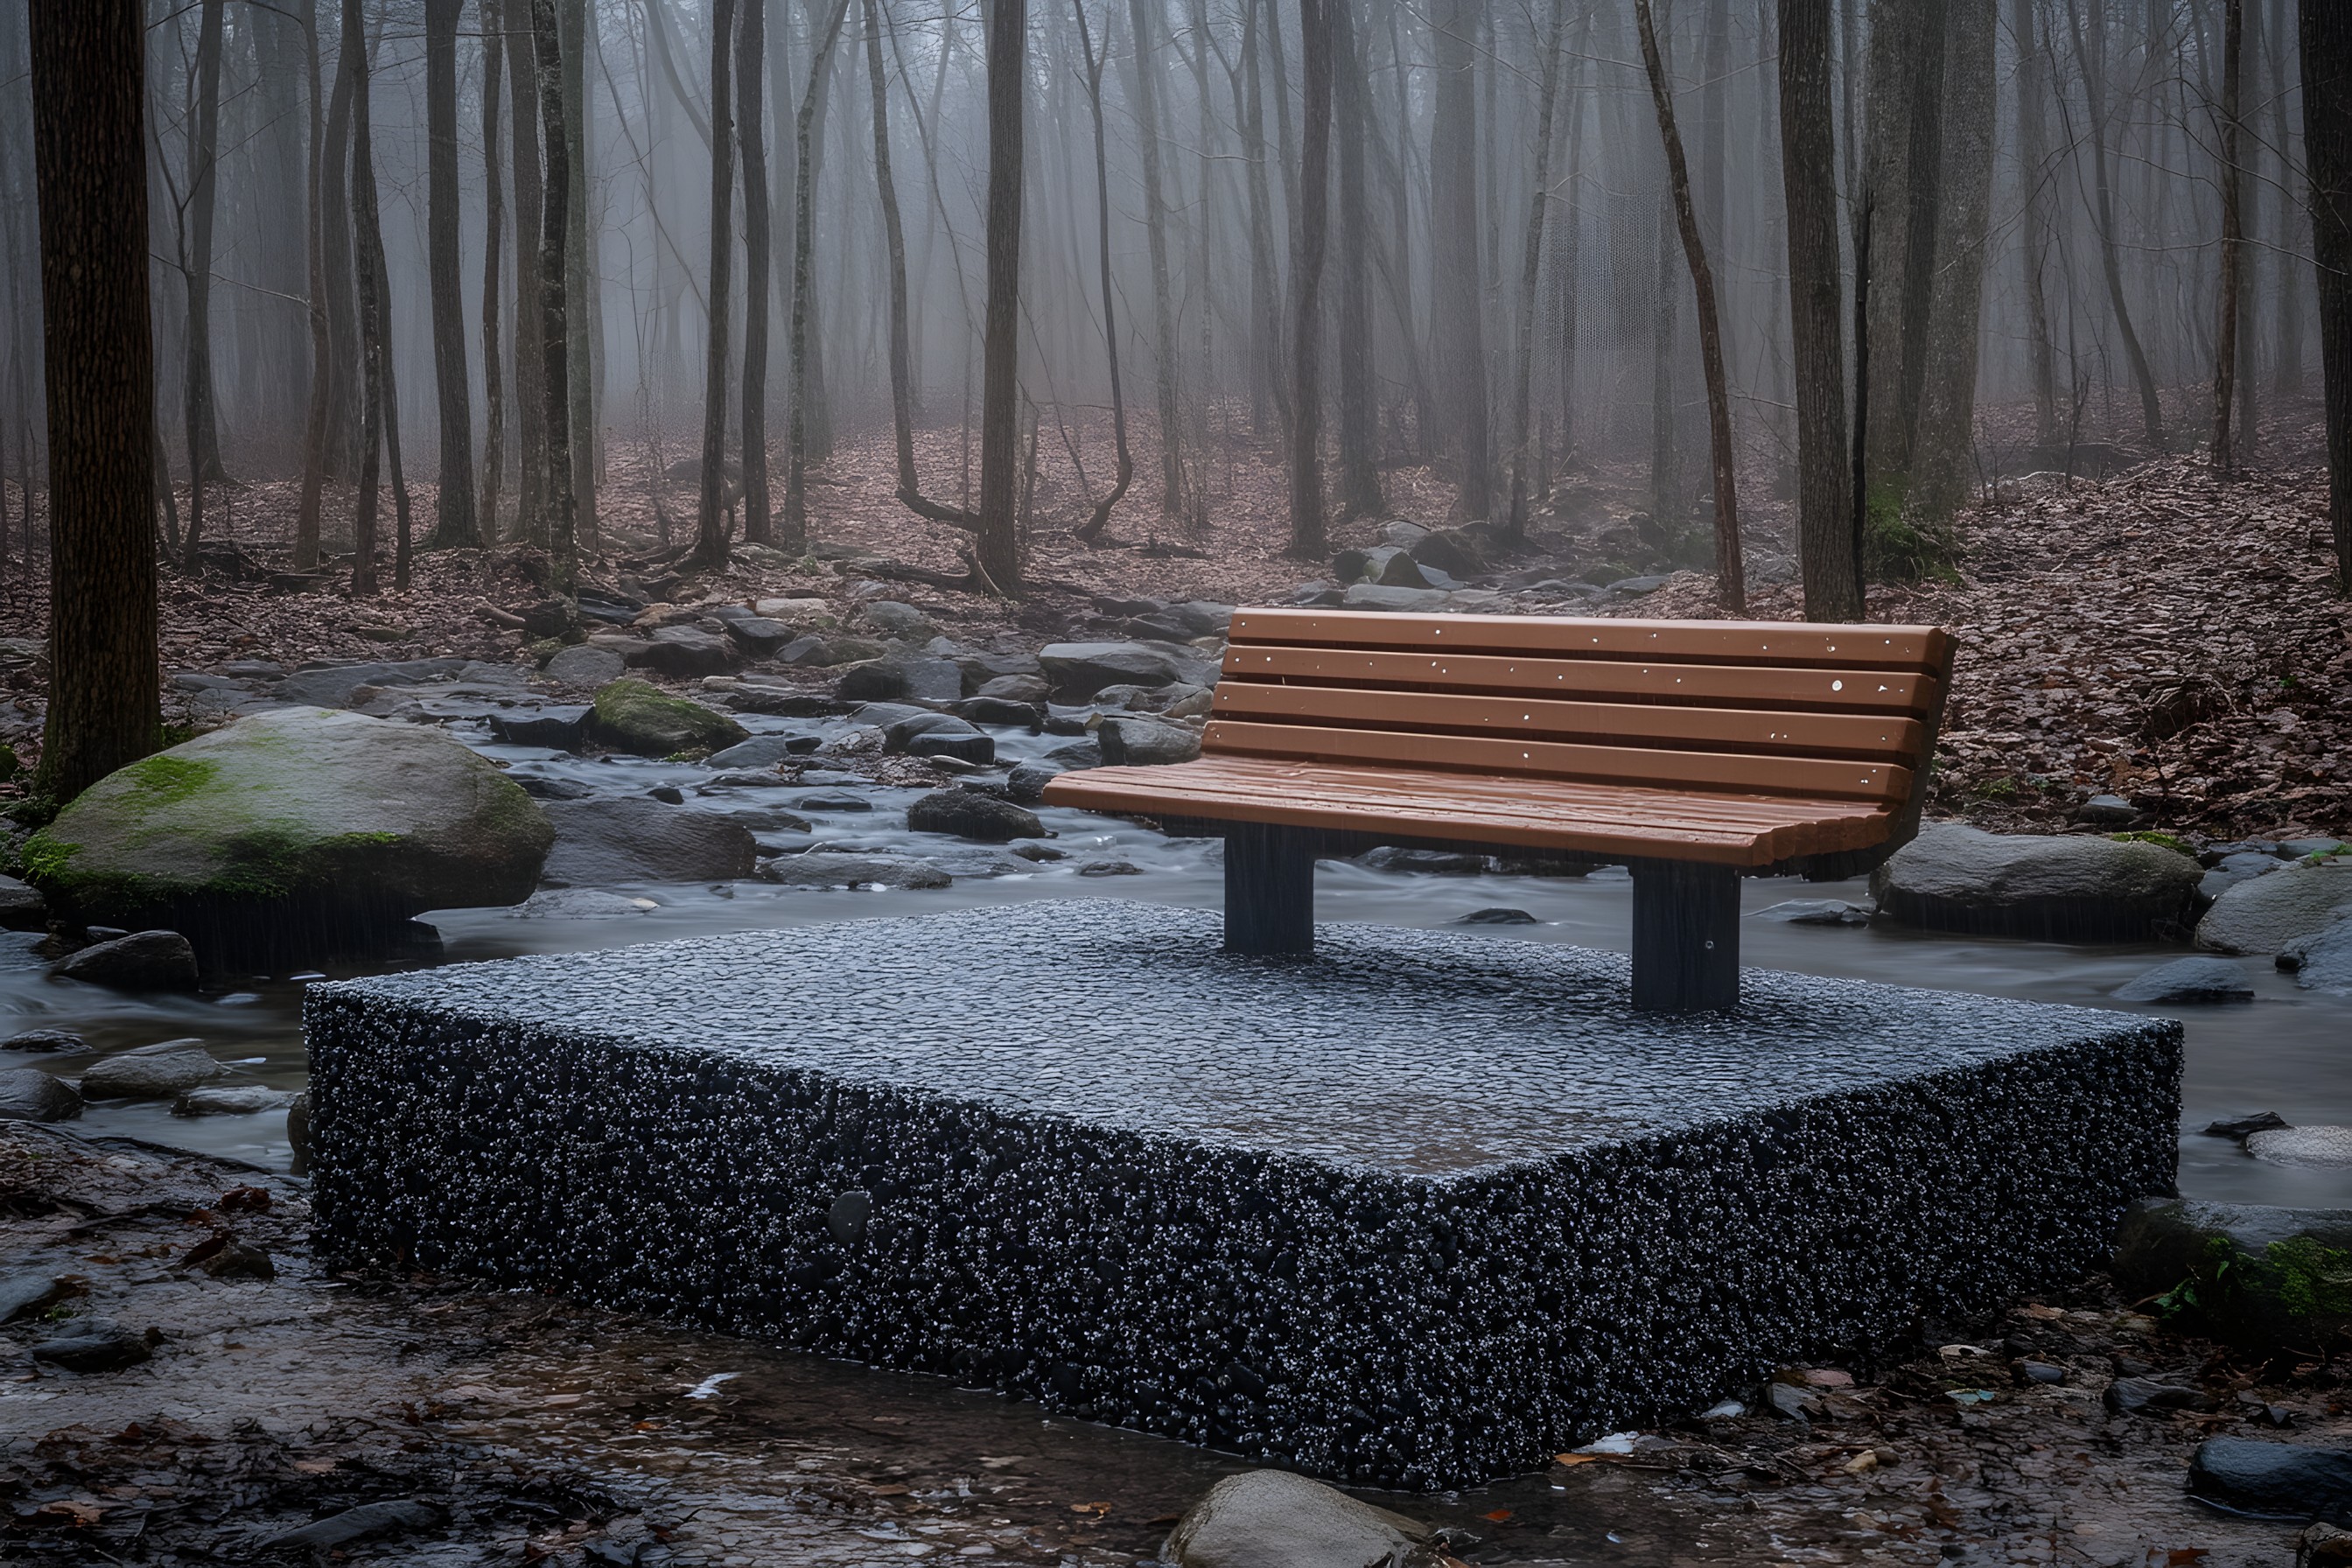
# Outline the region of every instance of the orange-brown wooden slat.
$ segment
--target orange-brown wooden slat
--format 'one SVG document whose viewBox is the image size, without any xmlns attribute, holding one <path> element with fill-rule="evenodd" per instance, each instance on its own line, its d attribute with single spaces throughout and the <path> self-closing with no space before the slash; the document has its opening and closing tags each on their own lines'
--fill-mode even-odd
<svg viewBox="0 0 2352 1568">
<path fill-rule="evenodd" d="M 1738 797 L 1627 789 L 1561 780 L 1487 780 L 1521 786 L 1514 796 L 1484 800 L 1465 796 L 1460 775 L 1391 768 L 1364 769 L 1319 765 L 1304 774 L 1295 764 L 1226 757 L 1160 768 L 1108 768 L 1063 773 L 1046 787 L 1048 803 L 1097 810 L 1252 821 L 1444 840 L 1495 843 L 1610 857 L 1650 857 L 1756 866 L 1804 855 L 1864 847 L 1884 840 L 1892 814 L 1850 802 L 1740 801 Z M 1801 804 L 1811 807 L 1810 820 L 1731 820 L 1742 805 L 1774 808 Z"/>
<path fill-rule="evenodd" d="M 1421 688 L 1535 693 L 1571 700 L 1665 700 L 1696 704 L 1826 711 L 1891 710 L 1923 716 L 1939 704 L 1943 691 L 1935 676 L 1906 671 L 1718 665 L 1545 657 L 1538 651 L 1522 655 L 1478 655 L 1236 644 L 1228 647 L 1222 668 L 1226 680 L 1349 682 L 1388 689 Z"/>
<path fill-rule="evenodd" d="M 1440 736 L 1318 726 L 1216 721 L 1203 733 L 1204 751 L 1272 756 L 1384 763 L 1402 766 L 1569 777 L 1664 787 L 1888 802 L 1903 799 L 1910 788 L 1911 770 L 1888 763 L 1822 760 L 1461 736 Z"/>
<path fill-rule="evenodd" d="M 1846 755 L 1906 764 L 1917 756 L 1923 733 L 1913 720 L 1886 716 L 1764 711 L 1621 703 L 1597 703 L 1456 694 L 1224 681 L 1218 686 L 1213 705 L 1217 718 L 1319 721 L 1343 727 L 1371 725 L 1413 733 L 1502 735 L 1678 744 L 1716 751 L 1747 751 L 1818 758 Z"/>
<path fill-rule="evenodd" d="M 1473 652 L 1549 651 L 1558 656 L 1773 665 L 1897 668 L 1937 674 L 1948 667 L 1949 636 L 1939 627 L 1770 622 L 1694 622 L 1458 615 L 1412 616 L 1313 609 L 1249 608 L 1236 611 L 1228 634 L 1231 643 L 1380 648 L 1462 648 Z"/>
</svg>

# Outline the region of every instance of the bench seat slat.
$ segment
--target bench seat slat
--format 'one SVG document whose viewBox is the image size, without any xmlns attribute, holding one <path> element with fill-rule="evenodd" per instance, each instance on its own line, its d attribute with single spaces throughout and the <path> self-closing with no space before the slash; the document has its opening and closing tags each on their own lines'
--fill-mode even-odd
<svg viewBox="0 0 2352 1568">
<path fill-rule="evenodd" d="M 1601 703 L 1427 692 L 1223 681 L 1217 688 L 1213 710 L 1220 720 L 1315 721 L 1349 728 L 1372 727 L 1412 733 L 1498 735 L 1687 746 L 1716 751 L 1749 751 L 1818 758 L 1845 756 L 1900 763 L 1918 753 L 1922 731 L 1916 721 L 1891 716 L 1728 710 L 1627 703 Z"/>
<path fill-rule="evenodd" d="M 1382 688 L 1543 694 L 1555 699 L 1681 702 L 1710 707 L 1752 707 L 1777 710 L 1889 711 L 1918 716 L 1934 711 L 1943 696 L 1936 678 L 1914 672 L 1835 668 L 1798 668 L 1546 657 L 1539 649 L 1522 655 L 1476 655 L 1237 644 L 1228 647 L 1221 669 L 1225 681 L 1347 683 Z"/>
<path fill-rule="evenodd" d="M 1377 648 L 1459 648 L 1472 652 L 1545 651 L 1571 657 L 1736 663 L 1766 666 L 1889 668 L 1937 675 L 1948 667 L 1949 634 L 1932 626 L 1821 626 L 1805 623 L 1581 620 L 1568 631 L 1554 618 L 1464 615 L 1418 616 L 1326 610 L 1248 608 L 1235 613 L 1228 637 L 1234 643 Z"/>
<path fill-rule="evenodd" d="M 1853 801 L 1808 801 L 1627 787 L 1570 780 L 1479 778 L 1436 771 L 1206 755 L 1194 763 L 1165 767 L 1111 767 L 1065 773 L 1047 784 L 1047 802 L 1093 810 L 1178 816 L 1517 846 L 1593 856 L 1678 859 L 1734 866 L 1763 866 L 1797 856 L 1866 847 L 1885 838 L 1892 816 L 1887 809 Z"/>
<path fill-rule="evenodd" d="M 1203 731 L 1203 752 L 1386 763 L 1401 766 L 1561 777 L 1700 792 L 1714 791 L 1892 803 L 1904 799 L 1911 788 L 1910 769 L 1887 763 L 1714 752 L 1358 730 L 1335 727 L 1214 721 Z"/>
</svg>

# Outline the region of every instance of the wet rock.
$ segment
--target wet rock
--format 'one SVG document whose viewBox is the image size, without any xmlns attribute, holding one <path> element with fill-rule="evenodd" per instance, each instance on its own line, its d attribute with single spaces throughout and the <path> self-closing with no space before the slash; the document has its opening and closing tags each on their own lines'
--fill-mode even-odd
<svg viewBox="0 0 2352 1568">
<path fill-rule="evenodd" d="M 217 1279 L 275 1279 L 275 1264 L 265 1250 L 241 1241 L 227 1233 L 216 1233 L 190 1250 L 180 1266 L 195 1269 Z"/>
<path fill-rule="evenodd" d="M 2235 886 L 2224 892 L 2197 926 L 2198 945 L 2217 952 L 2245 954 L 2273 954 L 2301 939 L 2315 936 L 2352 911 L 2352 862 L 2339 860 L 2286 865 L 2275 872 Z"/>
<path fill-rule="evenodd" d="M 1285 1471 L 1259 1469 L 1225 1477 L 1187 1510 L 1168 1539 L 1160 1558 L 1181 1568 L 1433 1568 L 1441 1560 L 1430 1529 L 1420 1522 L 1360 1500 L 1321 1482 Z"/>
<path fill-rule="evenodd" d="M 0 1323 L 8 1323 L 40 1312 L 79 1291 L 73 1282 L 41 1272 L 26 1272 L 0 1276 Z"/>
<path fill-rule="evenodd" d="M 51 966 L 51 973 L 62 977 L 128 991 L 193 990 L 199 978 L 195 952 L 186 938 L 173 931 L 149 930 L 96 943 L 65 957 Z"/>
<path fill-rule="evenodd" d="M 867 638 L 811 635 L 797 638 L 776 652 L 776 661 L 788 665 L 807 668 L 832 668 L 880 659 L 890 652 L 886 644 Z"/>
<path fill-rule="evenodd" d="M 83 1037 L 66 1030 L 38 1029 L 21 1033 L 0 1040 L 0 1050 L 34 1054 L 74 1054 L 89 1049 Z"/>
<path fill-rule="evenodd" d="M 838 793 L 811 795 L 799 798 L 794 804 L 800 810 L 822 813 L 866 813 L 873 809 L 872 803 L 862 796 Z"/>
<path fill-rule="evenodd" d="M 894 720 L 884 728 L 886 751 L 919 756 L 948 755 L 980 764 L 993 761 L 995 742 L 969 721 L 950 714 L 922 711 Z"/>
<path fill-rule="evenodd" d="M 583 644 L 566 647 L 556 653 L 545 666 L 543 673 L 550 679 L 564 685 L 583 688 L 601 688 L 622 678 L 626 668 L 625 658 L 611 649 Z"/>
<path fill-rule="evenodd" d="M 630 679 L 614 681 L 598 691 L 588 721 L 591 738 L 611 749 L 659 758 L 690 751 L 717 751 L 747 740 L 749 733 L 736 721 L 691 700 L 668 695 L 643 681 Z"/>
<path fill-rule="evenodd" d="M 2277 968 L 2294 973 L 2298 986 L 2336 994 L 2352 994 L 2352 914 L 2344 915 L 2319 933 L 2293 942 L 2282 948 L 2276 957 Z"/>
<path fill-rule="evenodd" d="M 2149 939 L 2185 926 L 2202 870 L 2195 860 L 2158 845 L 2085 835 L 2055 836 L 1997 835 L 1955 824 L 1934 824 L 1876 868 L 1870 882 L 1881 913 L 1927 929 L 2047 941 L 2119 941 Z"/>
<path fill-rule="evenodd" d="M 2190 1495 L 2211 1507 L 2265 1519 L 2352 1526 L 2352 1450 L 2217 1436 L 2201 1444 L 2191 1459 L 2188 1481 Z"/>
<path fill-rule="evenodd" d="M 1129 684 L 1155 688 L 1180 681 L 1202 687 L 1214 684 L 1216 668 L 1197 650 L 1180 644 L 1136 642 L 1090 642 L 1050 644 L 1037 655 L 1054 701 L 1086 702 L 1107 686 Z"/>
<path fill-rule="evenodd" d="M 618 883 L 725 881 L 751 876 L 757 855 L 751 833 L 734 816 L 640 797 L 551 803 L 545 807 L 557 835 L 542 876 L 550 885 L 577 887 Z"/>
<path fill-rule="evenodd" d="M 2309 1525 L 2298 1537 L 2294 1568 L 2345 1568 L 2352 1563 L 2352 1530 L 2321 1522 Z"/>
<path fill-rule="evenodd" d="M 330 708 L 344 708 L 362 687 L 412 686 L 457 677 L 468 661 L 460 658 L 442 657 L 394 662 L 369 662 L 326 666 L 299 671 L 281 679 L 270 695 L 285 703 Z"/>
<path fill-rule="evenodd" d="M 2119 1001 L 2173 1005 L 2252 1002 L 2254 992 L 2242 965 L 2229 959 L 2194 956 L 2180 959 L 2152 968 L 2111 993 Z"/>
<path fill-rule="evenodd" d="M 727 637 L 684 626 L 668 626 L 658 628 L 625 662 L 671 678 L 692 679 L 721 674 L 735 668 L 741 658 L 737 647 Z"/>
<path fill-rule="evenodd" d="M 294 1099 L 292 1092 L 257 1085 L 197 1087 L 177 1095 L 171 1109 L 173 1116 L 187 1118 L 213 1115 L 248 1115 L 286 1110 Z"/>
<path fill-rule="evenodd" d="M 780 620 L 751 614 L 721 615 L 729 637 L 748 656 L 759 658 L 768 658 L 800 636 L 797 628 Z"/>
<path fill-rule="evenodd" d="M 2012 1363 L 2011 1370 L 2014 1380 L 2022 1385 L 2057 1385 L 2068 1382 L 2068 1373 L 2065 1367 L 2056 1363 L 2021 1357 Z"/>
<path fill-rule="evenodd" d="M 1001 843 L 1018 838 L 1045 837 L 1045 827 L 1034 814 L 1023 807 L 971 790 L 944 789 L 921 796 L 908 807 L 908 826 L 916 831 L 944 834 L 978 842 Z"/>
<path fill-rule="evenodd" d="M 756 736 L 712 754 L 708 760 L 709 766 L 720 769 L 750 769 L 771 768 L 791 757 L 805 755 L 814 752 L 822 742 L 819 736 L 809 734 L 768 734 Z"/>
<path fill-rule="evenodd" d="M 951 711 L 972 723 L 1023 728 L 1034 734 L 1041 731 L 1043 716 L 1036 703 L 990 696 L 975 696 L 953 704 Z"/>
<path fill-rule="evenodd" d="M 343 949 L 376 949 L 412 917 L 429 909 L 507 904 L 529 895 L 553 833 L 534 802 L 486 759 L 436 728 L 294 708 L 251 716 L 124 768 L 90 787 L 26 845 L 26 856 L 52 900 L 83 922 L 181 931 L 210 963 L 272 966 Z"/>
<path fill-rule="evenodd" d="M 410 1499 L 373 1502 L 349 1509 L 306 1525 L 270 1536 L 257 1542 L 254 1549 L 262 1552 L 324 1552 L 365 1539 L 398 1536 L 440 1526 L 447 1516 L 440 1508 L 421 1500 Z"/>
<path fill-rule="evenodd" d="M 1444 609 L 1451 596 L 1444 590 L 1359 583 L 1347 588 L 1339 602 L 1345 608 L 1390 613 L 1423 613 Z"/>
<path fill-rule="evenodd" d="M 1104 752 L 1098 741 L 1090 738 L 1073 742 L 1053 748 L 1045 753 L 1045 761 L 1066 770 L 1087 769 L 1105 765 Z"/>
<path fill-rule="evenodd" d="M 32 1345 L 30 1354 L 37 1363 L 81 1374 L 98 1374 L 115 1371 L 150 1360 L 152 1353 L 150 1337 L 110 1323 L 94 1322 L 85 1325 L 79 1333 L 55 1338 Z"/>
<path fill-rule="evenodd" d="M 654 907 L 651 901 L 589 888 L 564 888 L 541 889 L 509 912 L 513 918 L 594 919 L 641 916 Z"/>
<path fill-rule="evenodd" d="M 566 752 L 578 752 L 586 739 L 586 724 L 590 710 L 586 705 L 558 705 L 493 713 L 488 716 L 489 730 L 498 741 L 509 744 L 541 747 Z"/>
<path fill-rule="evenodd" d="M 2242 1142 L 2253 1132 L 2286 1127 L 2290 1125 L 2275 1112 L 2264 1111 L 2254 1115 L 2231 1121 L 2215 1121 L 2201 1130 L 2203 1135 L 2229 1139 Z"/>
<path fill-rule="evenodd" d="M 16 878 L 0 875 L 0 928 L 38 930 L 45 924 L 47 911 L 45 900 L 38 890 Z"/>
<path fill-rule="evenodd" d="M 2273 1163 L 2315 1169 L 2352 1169 L 2352 1128 L 2322 1125 L 2281 1127 L 2251 1132 L 2243 1142 L 2247 1153 Z M 2352 1281 L 2347 1281 L 2347 1289 L 2352 1289 Z"/>
<path fill-rule="evenodd" d="M 2109 1411 L 2118 1414 L 2153 1415 L 2179 1411 L 2210 1411 L 2218 1407 L 2218 1400 L 2200 1388 L 2147 1376 L 2118 1376 L 2105 1391 L 2102 1400 Z"/>
<path fill-rule="evenodd" d="M 2073 820 L 2088 825 L 2115 827 L 2126 827 L 2139 820 L 2142 814 L 2126 800 L 2110 794 L 2091 796 L 2072 812 Z"/>
<path fill-rule="evenodd" d="M 2328 1343 L 2352 1325 L 2352 1209 L 2314 1210 L 2201 1202 L 2189 1199 L 2143 1199 L 2126 1211 L 2110 1271 L 2128 1299 L 2174 1292 L 2182 1326 L 2257 1353 Z"/>
<path fill-rule="evenodd" d="M 1370 868 L 1381 870 L 1456 874 L 1477 874 L 1486 870 L 1486 858 L 1481 855 L 1461 852 L 1381 846 L 1357 857 L 1358 863 Z"/>
<path fill-rule="evenodd" d="M 52 1122 L 80 1116 L 84 1100 L 74 1086 L 36 1067 L 0 1069 L 0 1121 Z"/>
<path fill-rule="evenodd" d="M 939 634 L 939 627 L 929 617 L 910 605 L 892 600 L 872 600 L 859 607 L 858 618 L 882 636 L 904 642 L 922 644 Z"/>
<path fill-rule="evenodd" d="M 1192 761 L 1201 754 L 1201 734 L 1183 725 L 1137 718 L 1105 719 L 1096 731 L 1105 765 L 1166 765 Z"/>
<path fill-rule="evenodd" d="M 509 778 L 534 800 L 569 800 L 588 798 L 596 793 L 590 786 L 573 780 L 548 776 L 518 771 L 509 773 Z"/>
<path fill-rule="evenodd" d="M 814 849 L 803 854 L 780 857 L 761 863 L 758 874 L 762 879 L 788 886 L 813 888 L 849 888 L 871 886 L 908 889 L 933 889 L 951 885 L 951 874 L 926 860 L 912 857 Z"/>
<path fill-rule="evenodd" d="M 1103 878 L 1142 875 L 1142 869 L 1129 862 L 1122 860 L 1097 860 L 1083 863 L 1076 868 L 1076 875 L 1090 878 Z"/>
<path fill-rule="evenodd" d="M 2206 871 L 2200 884 L 2200 895 L 2209 901 L 2217 900 L 2228 890 L 2240 883 L 2280 869 L 2284 862 L 2268 852 L 2248 850 L 2225 854 Z"/>
<path fill-rule="evenodd" d="M 1024 761 L 1012 768 L 1007 780 L 1007 797 L 1013 802 L 1026 805 L 1034 805 L 1042 800 L 1045 784 L 1066 770 L 1050 763 L 1038 761 Z"/>
<path fill-rule="evenodd" d="M 912 700 L 946 702 L 962 698 L 962 672 L 950 660 L 923 658 L 887 658 L 853 666 L 845 672 L 835 687 L 835 695 L 845 700 L 874 702 Z"/>
<path fill-rule="evenodd" d="M 184 1092 L 229 1075 L 230 1069 L 218 1062 L 192 1039 L 176 1039 L 135 1048 L 100 1058 L 85 1071 L 79 1086 L 85 1100 L 119 1099 L 174 1099 Z"/>
<path fill-rule="evenodd" d="M 297 1093 L 287 1112 L 286 1131 L 290 1152 L 289 1173 L 298 1176 L 308 1175 L 312 1150 L 310 1133 L 310 1100 L 307 1089 Z"/>
<path fill-rule="evenodd" d="M 1872 919 L 1872 910 L 1841 900 L 1791 900 L 1780 902 L 1755 912 L 1755 918 L 1782 923 L 1829 926 L 1866 926 Z"/>
<path fill-rule="evenodd" d="M 1531 925 L 1540 923 L 1536 917 L 1525 910 L 1507 907 L 1489 907 L 1472 911 L 1458 918 L 1455 923 L 1476 925 Z"/>
<path fill-rule="evenodd" d="M 645 792 L 649 798 L 670 805 L 683 805 L 685 797 L 683 791 L 675 785 L 663 784 L 656 786 Z"/>
<path fill-rule="evenodd" d="M 975 698 L 1040 708 L 1050 700 L 1050 689 L 1043 676 L 1024 674 L 993 677 L 981 683 L 975 694 Z"/>
</svg>

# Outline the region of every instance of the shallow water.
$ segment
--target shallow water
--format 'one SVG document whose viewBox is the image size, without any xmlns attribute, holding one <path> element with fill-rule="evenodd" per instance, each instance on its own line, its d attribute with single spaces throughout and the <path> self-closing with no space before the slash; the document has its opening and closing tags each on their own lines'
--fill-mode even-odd
<svg viewBox="0 0 2352 1568">
<path fill-rule="evenodd" d="M 1170 839 L 1126 821 L 1043 807 L 1039 811 L 1067 858 L 1010 876 L 965 878 L 940 890 L 815 890 L 754 882 L 615 888 L 652 905 L 633 915 L 577 918 L 484 909 L 442 911 L 425 917 L 442 932 L 446 962 L 465 962 L 1047 898 L 1124 897 L 1211 908 L 1222 901 L 1222 876 L 1204 842 Z M 2295 1124 L 2352 1124 L 2352 1001 L 2301 991 L 2261 960 L 2246 960 L 2254 1004 L 2169 1010 L 2188 1026 L 2179 1186 L 2194 1197 L 2305 1206 L 2352 1206 L 2352 1171 L 2292 1169 L 2253 1161 L 2231 1142 L 2199 1135 L 2206 1122 L 2271 1110 Z M 34 1027 L 71 1028 L 100 1052 L 192 1036 L 250 1080 L 291 1089 L 306 1081 L 299 998 L 311 980 L 415 966 L 415 960 L 326 967 L 301 974 L 245 977 L 199 996 L 130 995 L 47 976 L 26 940 L 0 932 L 0 1037 Z M 2163 1012 L 2111 1001 L 2116 986 L 2183 950 L 2152 944 L 2084 947 L 1944 936 L 1889 926 L 1821 929 L 1752 919 L 1743 922 L 1743 963 L 1758 966 L 2049 1002 Z M 1623 950 L 1628 941 L 1631 880 L 1608 869 L 1581 879 L 1384 872 L 1349 863 L 1325 863 L 1318 877 L 1318 916 L 1409 927 L 1444 927 L 1476 909 L 1516 907 L 1541 923 L 1484 928 L 1500 936 Z M 822 773 L 796 784 L 695 794 L 712 775 L 704 766 L 628 758 L 587 759 L 491 742 L 479 721 L 457 720 L 453 731 L 517 772 L 569 779 L 615 796 L 676 784 L 697 807 L 742 813 L 795 812 L 827 846 L 910 853 L 945 861 L 999 856 L 905 828 L 904 809 L 921 791 L 854 785 L 875 809 L 861 813 L 808 810 L 800 801 L 835 788 Z M 282 1113 L 178 1119 L 161 1103 L 95 1102 L 79 1123 L 87 1132 L 127 1135 L 282 1168 L 289 1163 Z M 1864 884 L 1748 879 L 1742 904 L 1750 914 L 1788 898 L 1835 898 L 1868 903 Z M 1066 739 L 994 731 L 1004 761 L 1041 755 Z M 847 721 L 746 719 L 754 731 L 840 734 Z M 91 1058 L 0 1057 L 0 1062 L 77 1074 Z M 1078 867 L 1111 859 L 1136 867 L 1136 875 L 1080 876 Z M 971 1000 L 988 1002 L 986 976 L 972 976 Z"/>
</svg>

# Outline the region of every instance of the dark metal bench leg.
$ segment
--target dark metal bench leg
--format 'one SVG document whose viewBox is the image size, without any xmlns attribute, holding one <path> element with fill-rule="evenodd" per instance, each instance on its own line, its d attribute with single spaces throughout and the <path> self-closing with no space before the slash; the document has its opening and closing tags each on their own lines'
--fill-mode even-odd
<svg viewBox="0 0 2352 1568">
<path fill-rule="evenodd" d="M 1738 876 L 1735 868 L 1686 862 L 1648 861 L 1633 864 L 1633 1004 L 1639 1010 L 1664 1012 L 1726 1010 L 1737 1005 L 1738 988 Z"/>
<path fill-rule="evenodd" d="M 1225 947 L 1228 952 L 1253 954 L 1310 953 L 1314 946 L 1313 912 L 1314 837 L 1304 830 L 1265 824 L 1233 823 L 1227 827 L 1224 843 L 1225 887 Z"/>
</svg>

